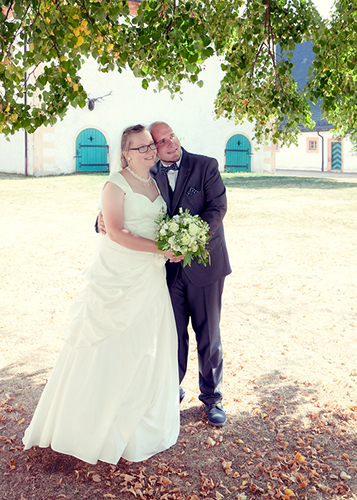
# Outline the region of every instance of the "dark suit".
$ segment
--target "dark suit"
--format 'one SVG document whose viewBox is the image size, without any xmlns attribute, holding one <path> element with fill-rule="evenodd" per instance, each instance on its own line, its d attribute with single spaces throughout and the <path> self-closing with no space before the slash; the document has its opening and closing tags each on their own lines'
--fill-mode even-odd
<svg viewBox="0 0 357 500">
<path fill-rule="evenodd" d="M 225 240 L 222 221 L 227 209 L 226 191 L 218 169 L 218 160 L 204 156 L 189 153 L 182 149 L 182 157 L 174 192 L 171 196 L 167 176 L 160 171 L 160 161 L 152 168 L 152 173 L 167 204 L 170 217 L 177 214 L 180 207 L 189 209 L 192 215 L 198 214 L 209 224 L 212 235 L 209 241 L 211 265 L 204 266 L 193 261 L 191 266 L 183 267 L 182 263 L 167 263 L 167 280 L 174 310 L 178 334 L 179 348 L 178 357 L 179 361 L 180 383 L 184 377 L 187 369 L 188 348 L 189 342 L 187 329 L 190 317 L 196 337 L 198 354 L 199 370 L 200 399 L 207 404 L 213 404 L 221 401 L 222 395 L 220 391 L 223 375 L 222 349 L 219 325 L 224 278 L 231 272 Z"/>
</svg>

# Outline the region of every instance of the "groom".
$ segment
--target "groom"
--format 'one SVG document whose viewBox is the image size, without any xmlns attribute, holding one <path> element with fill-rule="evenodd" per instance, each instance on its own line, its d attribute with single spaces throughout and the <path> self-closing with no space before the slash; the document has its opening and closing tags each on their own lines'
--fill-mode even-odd
<svg viewBox="0 0 357 500">
<path fill-rule="evenodd" d="M 222 348 L 219 325 L 220 321 L 221 301 L 225 276 L 231 272 L 225 240 L 222 221 L 227 209 L 226 191 L 218 169 L 218 163 L 216 159 L 189 153 L 182 148 L 178 139 L 169 125 L 163 122 L 155 122 L 148 128 L 158 146 L 157 153 L 159 160 L 152 169 L 152 173 L 167 204 L 170 217 L 178 213 L 180 206 L 184 210 L 188 208 L 193 216 L 197 214 L 209 224 L 212 236 L 209 241 L 211 265 L 204 266 L 192 260 L 191 266 L 183 267 L 182 263 L 167 263 L 167 280 L 175 316 L 178 335 L 178 357 L 180 384 L 186 374 L 189 347 L 188 326 L 190 318 L 196 336 L 199 368 L 200 400 L 204 403 L 208 421 L 211 425 L 220 427 L 226 424 L 226 416 L 221 403 L 223 397 L 221 391 L 223 372 Z M 181 402 L 185 394 L 180 386 L 180 396 Z"/>
</svg>

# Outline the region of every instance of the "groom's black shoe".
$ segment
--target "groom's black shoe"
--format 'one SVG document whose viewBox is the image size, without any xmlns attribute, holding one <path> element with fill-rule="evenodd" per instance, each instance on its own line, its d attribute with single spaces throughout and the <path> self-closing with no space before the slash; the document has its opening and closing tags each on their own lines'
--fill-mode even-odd
<svg viewBox="0 0 357 500">
<path fill-rule="evenodd" d="M 208 423 L 213 426 L 217 427 L 221 427 L 225 425 L 226 425 L 227 421 L 226 415 L 224 411 L 221 403 L 217 403 L 215 404 L 205 405 L 205 411 L 207 415 Z"/>
<path fill-rule="evenodd" d="M 179 390 L 179 399 L 180 405 L 185 396 L 185 392 L 180 385 Z"/>
</svg>

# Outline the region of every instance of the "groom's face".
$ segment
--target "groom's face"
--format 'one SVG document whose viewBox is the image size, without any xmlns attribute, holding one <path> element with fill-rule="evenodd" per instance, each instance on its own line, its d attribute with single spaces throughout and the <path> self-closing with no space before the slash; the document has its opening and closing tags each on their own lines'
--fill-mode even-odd
<svg viewBox="0 0 357 500">
<path fill-rule="evenodd" d="M 151 133 L 155 142 L 157 143 L 157 155 L 161 161 L 162 161 L 166 164 L 170 164 L 179 161 L 181 154 L 181 148 L 180 143 L 178 139 L 172 130 L 169 126 L 163 123 L 159 123 L 154 125 L 151 129 Z"/>
</svg>

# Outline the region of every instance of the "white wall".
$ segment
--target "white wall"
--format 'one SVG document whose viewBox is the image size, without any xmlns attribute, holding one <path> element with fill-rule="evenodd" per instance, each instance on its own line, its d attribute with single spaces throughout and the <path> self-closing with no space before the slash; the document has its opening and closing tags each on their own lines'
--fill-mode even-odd
<svg viewBox="0 0 357 500">
<path fill-rule="evenodd" d="M 23 131 L 21 131 L 10 137 L 10 142 L 6 140 L 4 136 L 0 134 L 0 172 L 5 173 L 25 174 L 25 158 L 24 160 L 25 152 L 25 135 Z"/>
<path fill-rule="evenodd" d="M 344 141 L 344 172 L 357 172 L 357 157 L 356 153 L 353 153 L 351 143 L 348 141 Z"/>
<path fill-rule="evenodd" d="M 127 126 L 139 123 L 147 125 L 156 120 L 160 120 L 170 123 L 184 147 L 191 152 L 216 157 L 222 170 L 224 165 L 224 151 L 227 140 L 234 133 L 242 133 L 252 138 L 252 125 L 236 126 L 224 118 L 216 119 L 214 115 L 214 102 L 222 75 L 218 58 L 212 58 L 208 62 L 200 77 L 205 83 L 201 89 L 197 86 L 187 83 L 183 85 L 183 96 L 172 99 L 169 92 L 154 93 L 154 85 L 145 91 L 141 86 L 141 79 L 136 79 L 130 71 L 107 73 L 99 73 L 95 61 L 89 60 L 81 70 L 82 80 L 90 98 L 96 98 L 112 92 L 111 95 L 96 103 L 93 111 L 89 111 L 88 107 L 81 109 L 70 108 L 65 118 L 51 129 L 42 129 L 33 134 L 30 146 L 35 168 L 35 175 L 43 175 L 75 172 L 74 147 L 76 137 L 83 128 L 90 127 L 99 128 L 108 139 L 111 160 L 122 130 Z M 255 144 L 253 143 L 252 171 L 268 170 L 264 158 L 270 158 L 270 153 L 261 148 L 258 152 L 254 150 Z M 19 156 L 15 151 L 10 163 L 18 166 L 18 171 L 22 173 Z M 42 156 L 38 156 L 39 147 L 43 148 Z M 7 167 L 0 166 L 0 171 L 5 172 Z M 2 157 L 2 148 L 0 142 L 0 153 Z M 31 164 L 29 171 L 33 172 Z"/>
<path fill-rule="evenodd" d="M 298 142 L 298 146 L 282 147 L 276 153 L 276 169 L 283 169 L 315 171 L 322 171 L 322 138 L 318 136 L 316 132 L 304 132 L 299 135 Z M 357 172 L 357 156 L 352 154 L 352 145 L 348 139 L 343 139 L 343 172 Z M 332 132 L 322 132 L 320 133 L 324 138 L 324 171 L 327 171 L 329 167 L 330 151 L 329 140 L 333 139 Z M 318 143 L 318 152 L 308 152 L 307 143 L 307 139 L 315 139 Z"/>
</svg>

